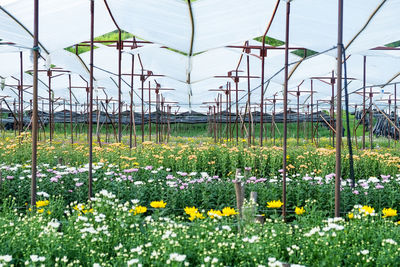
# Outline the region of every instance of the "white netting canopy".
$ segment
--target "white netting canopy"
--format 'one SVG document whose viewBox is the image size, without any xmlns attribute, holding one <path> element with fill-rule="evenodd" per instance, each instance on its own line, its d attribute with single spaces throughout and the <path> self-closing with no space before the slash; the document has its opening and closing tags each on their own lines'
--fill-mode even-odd
<svg viewBox="0 0 400 267">
<path fill-rule="evenodd" d="M 176 102 L 184 107 L 203 110 L 204 103 L 215 101 L 219 93 L 224 96 L 229 82 L 233 97 L 236 86 L 234 76 L 238 74 L 239 103 L 246 106 L 248 90 L 253 103 L 260 103 L 261 92 L 262 60 L 260 49 L 262 44 L 253 39 L 264 34 L 271 22 L 267 35 L 279 40 L 285 40 L 286 2 L 271 0 L 199 0 L 191 3 L 179 0 L 96 0 L 94 35 L 100 36 L 119 28 L 132 34 L 139 43 L 138 47 L 125 44 L 122 52 L 121 71 L 122 75 L 121 88 L 123 102 L 128 104 L 131 91 L 134 95 L 135 105 L 141 105 L 142 88 L 155 87 L 174 89 L 160 92 L 171 102 Z M 392 84 L 399 81 L 399 51 L 375 48 L 400 40 L 400 29 L 397 18 L 400 8 L 400 0 L 367 1 L 363 0 L 344 1 L 344 21 L 343 38 L 347 56 L 347 75 L 350 79 L 349 91 L 353 92 L 363 87 L 363 79 L 368 86 L 380 85 L 385 92 L 394 93 Z M 330 77 L 336 71 L 337 19 L 337 0 L 320 1 L 297 0 L 291 2 L 290 23 L 290 46 L 304 49 L 289 53 L 289 90 L 296 90 L 300 83 L 303 90 L 309 90 L 313 81 L 314 98 L 322 100 L 332 97 L 332 87 L 324 77 Z M 90 52 L 77 55 L 64 49 L 90 39 L 90 1 L 74 0 L 40 0 L 39 38 L 41 51 L 40 66 L 42 70 L 55 67 L 68 71 L 53 80 L 50 86 L 56 98 L 69 100 L 69 74 L 71 79 L 74 102 L 85 102 L 89 78 Z M 0 0 L 0 63 L 0 77 L 4 77 L 6 86 L 0 92 L 2 96 L 16 97 L 14 84 L 20 79 L 22 65 L 24 84 L 31 85 L 31 52 L 33 41 L 33 1 L 15 0 Z M 119 52 L 117 48 L 97 43 L 94 52 L 94 76 L 97 88 L 96 97 L 118 99 Z M 264 73 L 265 98 L 280 95 L 284 84 L 284 47 L 269 48 L 267 44 Z M 43 71 L 39 77 L 41 81 L 40 93 L 46 98 L 49 88 L 47 73 Z M 140 78 L 141 72 L 157 75 L 148 77 L 143 86 Z M 319 53 L 305 58 L 300 52 L 306 49 Z M 301 102 L 310 103 L 310 96 L 302 93 Z M 350 94 L 351 102 L 360 101 L 359 94 Z M 366 56 L 366 77 L 363 72 L 364 56 Z M 148 91 L 144 92 L 144 101 L 148 103 Z M 26 88 L 28 102 L 31 88 Z M 298 100 L 290 95 L 289 101 Z M 385 93 L 381 99 L 389 96 Z M 134 72 L 134 78 L 129 77 Z"/>
</svg>

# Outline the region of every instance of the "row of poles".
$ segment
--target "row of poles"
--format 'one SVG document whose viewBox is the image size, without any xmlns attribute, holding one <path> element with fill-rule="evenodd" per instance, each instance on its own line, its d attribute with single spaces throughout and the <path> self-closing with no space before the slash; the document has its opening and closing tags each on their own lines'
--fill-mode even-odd
<svg viewBox="0 0 400 267">
<path fill-rule="evenodd" d="M 338 0 L 338 31 L 337 54 L 337 76 L 332 78 L 337 80 L 336 87 L 336 126 L 335 130 L 336 152 L 335 187 L 335 209 L 334 213 L 336 217 L 340 217 L 340 192 L 341 170 L 342 128 L 342 62 L 344 49 L 342 40 L 343 32 L 343 0 Z M 36 185 L 37 163 L 38 118 L 38 76 L 39 38 L 38 34 L 39 16 L 38 12 L 39 8 L 39 0 L 34 0 L 34 23 L 33 64 L 33 87 L 32 110 L 32 169 L 31 202 L 32 207 L 36 204 Z M 287 174 L 287 135 L 288 95 L 289 65 L 288 59 L 289 55 L 289 44 L 290 10 L 290 0 L 286 0 L 286 9 L 285 48 L 284 46 L 285 57 L 283 101 L 283 162 L 282 185 L 282 200 L 284 204 L 282 210 L 282 215 L 285 219 L 287 215 L 287 194 L 286 190 Z M 93 123 L 94 79 L 93 75 L 94 67 L 94 0 L 90 0 L 91 26 L 91 36 L 89 44 L 90 48 L 90 74 L 88 96 L 88 101 L 89 105 L 88 110 L 89 115 L 88 128 L 89 163 L 88 186 L 88 198 L 92 198 L 93 168 Z M 260 145 L 263 145 L 264 128 L 263 127 L 265 82 L 264 74 L 266 50 L 265 43 L 265 39 L 279 5 L 280 1 L 278 0 L 276 6 L 273 16 L 263 37 L 262 47 L 260 48 L 262 64 L 261 79 L 260 130 Z M 110 13 L 112 18 L 119 31 L 119 39 L 118 43 L 119 53 L 118 94 L 118 114 L 119 118 L 118 133 L 118 141 L 121 142 L 122 136 L 121 113 L 122 115 L 121 98 L 121 86 L 122 82 L 121 63 L 122 49 L 121 30 Z M 140 74 L 142 85 L 152 73 L 145 73 L 142 67 L 142 73 Z M 230 76 L 234 79 L 236 86 L 235 92 L 237 97 L 238 91 L 237 85 L 239 76 L 237 68 L 235 74 Z M 144 141 L 144 118 L 144 105 L 142 105 L 142 141 Z M 251 117 L 250 99 L 248 99 L 247 110 Z M 252 49 L 248 46 L 244 46 L 243 49 L 247 50 Z M 247 77 L 250 78 L 249 64 L 247 70 L 248 74 Z M 144 89 L 141 94 L 142 102 L 144 98 Z M 131 73 L 132 81 L 135 74 Z M 238 107 L 236 107 L 236 114 L 238 114 Z M 238 136 L 238 127 L 235 128 Z M 248 98 L 250 98 L 250 92 L 248 92 Z M 250 133 L 247 138 L 251 139 Z M 109 10 L 106 0 L 105 1 L 104 1 Z M 215 112 L 215 105 L 213 109 Z M 251 130 L 249 127 L 249 134 Z M 190 1 L 188 3 L 190 7 Z"/>
</svg>

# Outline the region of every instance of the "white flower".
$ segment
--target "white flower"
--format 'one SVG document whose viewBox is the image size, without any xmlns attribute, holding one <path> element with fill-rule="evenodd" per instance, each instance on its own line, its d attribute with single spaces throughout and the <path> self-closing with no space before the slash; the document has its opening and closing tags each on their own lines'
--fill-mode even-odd
<svg viewBox="0 0 400 267">
<path fill-rule="evenodd" d="M 94 263 L 93 266 L 94 267 L 100 267 L 102 266 L 98 263 Z"/>
<path fill-rule="evenodd" d="M 120 242 L 119 245 L 115 247 L 114 246 L 114 250 L 118 250 L 122 248 L 123 246 Z"/>
<path fill-rule="evenodd" d="M 130 265 L 137 264 L 139 261 L 139 259 L 132 259 L 127 262 L 127 266 L 132 266 Z"/>
<path fill-rule="evenodd" d="M 231 228 L 229 226 L 225 225 L 224 224 L 221 228 L 228 231 L 231 231 Z"/>
<path fill-rule="evenodd" d="M 361 254 L 366 255 L 369 253 L 369 250 L 364 250 L 360 251 Z"/>
<path fill-rule="evenodd" d="M 45 192 L 37 192 L 38 197 L 39 196 L 42 196 L 46 198 L 50 197 L 49 196 L 49 194 Z"/>
<path fill-rule="evenodd" d="M 12 256 L 10 255 L 3 255 L 5 256 L 0 256 L 0 261 L 9 262 L 12 260 Z"/>
<path fill-rule="evenodd" d="M 48 226 L 55 228 L 57 228 L 61 225 L 60 224 L 56 219 L 54 219 L 48 223 Z"/>
<path fill-rule="evenodd" d="M 32 261 L 32 262 L 36 262 L 40 260 L 39 259 L 38 255 L 31 255 L 30 258 Z"/>
<path fill-rule="evenodd" d="M 186 255 L 181 255 L 177 253 L 171 253 L 170 255 L 170 259 L 171 261 L 182 262 L 186 259 Z"/>
<path fill-rule="evenodd" d="M 391 239 L 385 239 L 382 241 L 382 246 L 385 242 L 386 243 L 394 245 L 397 245 L 397 242 L 395 240 Z"/>
</svg>

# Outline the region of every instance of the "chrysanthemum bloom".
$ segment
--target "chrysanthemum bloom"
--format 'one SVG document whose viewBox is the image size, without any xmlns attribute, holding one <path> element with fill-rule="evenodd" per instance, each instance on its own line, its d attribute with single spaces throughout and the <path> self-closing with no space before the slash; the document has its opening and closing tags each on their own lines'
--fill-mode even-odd
<svg viewBox="0 0 400 267">
<path fill-rule="evenodd" d="M 160 201 L 154 201 L 150 203 L 150 206 L 154 208 L 165 208 L 167 203 L 162 200 Z"/>
<path fill-rule="evenodd" d="M 365 206 L 367 205 L 363 206 L 363 207 L 359 209 L 359 212 L 365 215 L 365 216 L 368 215 L 373 215 L 375 212 L 374 208 L 369 206 Z"/>
<path fill-rule="evenodd" d="M 147 212 L 147 207 L 142 206 L 139 206 L 135 207 L 135 209 L 132 209 L 128 212 L 132 212 L 135 214 L 133 215 L 142 214 L 146 212 Z"/>
<path fill-rule="evenodd" d="M 202 213 L 198 212 L 193 212 L 195 213 L 190 214 L 189 220 L 192 221 L 196 219 L 203 219 L 205 218 Z"/>
<path fill-rule="evenodd" d="M 305 213 L 305 211 L 304 207 L 296 207 L 295 210 L 296 215 L 301 215 Z"/>
<path fill-rule="evenodd" d="M 198 209 L 197 208 L 193 206 L 194 207 L 186 207 L 184 210 L 186 214 L 190 215 L 194 213 L 197 213 L 198 211 Z"/>
<path fill-rule="evenodd" d="M 283 206 L 283 204 L 280 200 L 276 201 L 275 200 L 273 201 L 267 202 L 267 208 L 279 208 Z"/>
<path fill-rule="evenodd" d="M 189 220 L 192 221 L 196 219 L 203 219 L 205 218 L 202 213 L 198 212 L 198 209 L 197 208 L 193 206 L 194 207 L 186 207 L 184 210 L 186 214 L 190 215 Z"/>
<path fill-rule="evenodd" d="M 229 207 L 225 207 L 222 211 L 222 215 L 225 216 L 229 216 L 236 215 L 239 213 L 235 211 L 235 209 Z"/>
<path fill-rule="evenodd" d="M 222 212 L 219 210 L 215 210 L 211 209 L 211 210 L 207 212 L 207 214 L 210 218 L 215 219 L 213 218 L 218 218 L 223 216 Z"/>
<path fill-rule="evenodd" d="M 352 213 L 350 213 L 347 215 L 349 219 L 353 219 L 354 218 L 354 214 Z"/>
<path fill-rule="evenodd" d="M 36 202 L 36 206 L 37 208 L 42 207 L 49 205 L 49 201 L 47 200 L 43 200 L 45 201 L 38 201 Z"/>
<path fill-rule="evenodd" d="M 386 208 L 382 210 L 383 216 L 384 214 L 383 218 L 390 217 L 398 216 L 397 215 L 397 210 L 390 208 Z"/>
</svg>

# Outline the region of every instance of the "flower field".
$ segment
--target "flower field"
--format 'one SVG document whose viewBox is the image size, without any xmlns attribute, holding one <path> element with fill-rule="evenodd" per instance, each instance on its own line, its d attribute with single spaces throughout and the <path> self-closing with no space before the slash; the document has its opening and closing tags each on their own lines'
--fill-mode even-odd
<svg viewBox="0 0 400 267">
<path fill-rule="evenodd" d="M 344 178 L 341 184 L 341 218 L 333 218 L 334 204 L 334 177 L 335 155 L 332 147 L 318 148 L 308 145 L 297 147 L 292 145 L 288 152 L 287 219 L 283 221 L 281 215 L 282 169 L 282 150 L 278 147 L 257 147 L 235 146 L 229 143 L 213 144 L 206 139 L 199 140 L 178 138 L 168 145 L 147 142 L 132 150 L 121 144 L 104 144 L 94 147 L 93 198 L 88 203 L 88 170 L 86 145 L 77 143 L 73 145 L 63 142 L 39 143 L 38 188 L 36 207 L 30 207 L 30 141 L 24 136 L 15 139 L 10 137 L 0 140 L 1 163 L 0 210 L 0 266 L 166 266 L 282 266 L 286 264 L 312 266 L 396 266 L 400 258 L 400 226 L 397 212 L 400 208 L 400 158 L 397 149 L 355 151 L 355 185 L 353 189 L 348 174 L 348 158 L 344 152 L 343 161 Z M 240 214 L 236 206 L 235 187 L 238 178 L 244 185 L 246 199 Z M 249 200 L 250 192 L 258 192 L 257 202 Z M 237 167 L 244 171 L 243 177 L 234 177 Z"/>
</svg>

